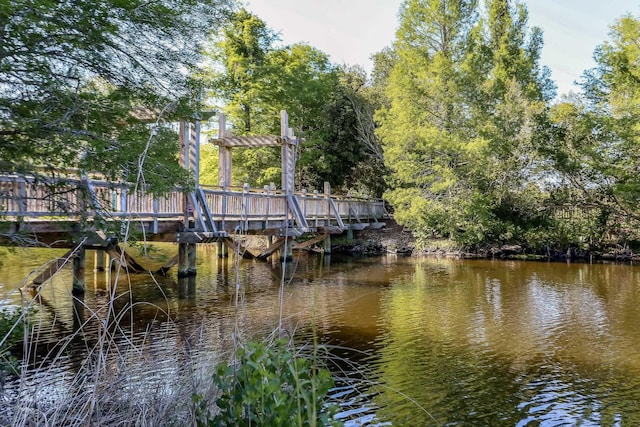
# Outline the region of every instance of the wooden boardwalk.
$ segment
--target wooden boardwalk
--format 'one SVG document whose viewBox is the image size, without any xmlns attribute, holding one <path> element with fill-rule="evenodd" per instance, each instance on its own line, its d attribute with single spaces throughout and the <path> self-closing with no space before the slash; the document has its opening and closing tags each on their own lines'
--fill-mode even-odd
<svg viewBox="0 0 640 427">
<path fill-rule="evenodd" d="M 143 269 L 118 246 L 118 240 L 134 236 L 140 240 L 178 243 L 178 256 L 156 273 L 163 273 L 178 263 L 178 277 L 195 275 L 196 244 L 217 242 L 220 256 L 226 254 L 227 246 L 236 247 L 236 242 L 228 237 L 246 234 L 260 234 L 270 236 L 270 247 L 256 258 L 265 259 L 277 251 L 284 260 L 290 259 L 296 238 L 306 233 L 319 234 L 297 247 L 306 247 L 322 241 L 325 253 L 330 252 L 330 235 L 373 227 L 382 227 L 388 215 L 383 200 L 331 195 L 329 184 L 325 183 L 323 192 L 294 192 L 296 149 L 301 141 L 289 126 L 287 113 L 283 110 L 281 114 L 281 136 L 233 136 L 226 129 L 225 115 L 219 112 L 218 137 L 210 141 L 219 146 L 218 186 L 207 186 L 199 184 L 200 120 L 180 121 L 178 134 L 180 145 L 179 162 L 196 179 L 193 188 L 171 191 L 160 196 L 149 194 L 144 186 L 106 181 L 97 175 L 90 177 L 84 174 L 56 171 L 56 179 L 39 176 L 0 174 L 0 245 L 64 247 L 72 248 L 68 255 L 51 263 L 32 282 L 37 285 L 46 281 L 73 258 L 74 279 L 74 293 L 84 293 L 84 262 L 86 249 L 95 249 L 100 258 L 106 253 L 130 273 Z M 282 191 L 270 187 L 252 189 L 246 183 L 241 189 L 228 186 L 232 179 L 232 148 L 281 146 Z"/>
<path fill-rule="evenodd" d="M 47 182 L 30 177 L 0 175 L 0 231 L 3 244 L 11 244 L 11 239 L 32 237 L 40 243 L 59 247 L 72 245 L 79 235 L 88 236 L 95 232 L 99 240 L 108 237 L 110 231 L 125 221 L 147 240 L 188 243 L 203 243 L 236 234 L 259 234 L 281 236 L 288 232 L 292 235 L 329 230 L 333 233 L 382 226 L 388 214 L 381 199 L 365 199 L 312 192 L 287 193 L 268 189 L 201 187 L 190 193 L 174 191 L 160 197 L 154 197 L 125 184 L 116 184 L 100 180 L 70 178 Z"/>
</svg>

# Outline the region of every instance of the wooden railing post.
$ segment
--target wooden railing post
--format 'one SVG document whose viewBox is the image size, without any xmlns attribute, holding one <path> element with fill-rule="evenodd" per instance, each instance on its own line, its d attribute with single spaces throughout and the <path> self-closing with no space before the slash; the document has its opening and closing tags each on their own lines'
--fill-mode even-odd
<svg viewBox="0 0 640 427">
<path fill-rule="evenodd" d="M 250 186 L 248 183 L 244 183 L 243 186 L 243 193 L 244 221 L 243 227 L 246 232 L 249 228 L 249 202 L 250 198 L 249 194 L 250 190 Z"/>
<path fill-rule="evenodd" d="M 324 194 L 327 200 L 327 208 L 326 212 L 327 224 L 325 225 L 331 225 L 331 187 L 329 183 L 330 182 L 324 182 L 323 190 L 323 194 Z"/>
<path fill-rule="evenodd" d="M 158 200 L 155 196 L 153 199 L 153 233 L 156 234 L 158 233 L 158 222 L 159 206 L 159 202 Z"/>
<path fill-rule="evenodd" d="M 227 196 L 227 192 L 226 188 L 223 188 L 221 204 L 221 211 L 222 209 L 221 215 L 222 219 L 221 220 L 221 228 L 224 232 L 225 228 L 225 221 L 227 210 L 227 201 L 228 203 Z"/>
<path fill-rule="evenodd" d="M 122 187 L 120 209 L 122 213 L 128 213 L 127 198 L 127 189 L 126 187 Z"/>
<path fill-rule="evenodd" d="M 268 229 L 269 218 L 270 210 L 270 202 L 271 198 L 270 191 L 271 190 L 270 186 L 264 186 L 264 190 L 266 191 L 265 212 L 265 216 L 264 218 L 265 224 L 263 228 Z"/>
<path fill-rule="evenodd" d="M 23 178 L 18 183 L 18 202 L 19 210 L 21 214 L 27 214 L 27 203 L 26 182 Z M 23 215 L 18 216 L 18 221 L 21 221 Z"/>
<path fill-rule="evenodd" d="M 315 227 L 319 226 L 318 225 L 318 218 L 319 214 L 318 211 L 320 203 L 319 199 L 319 195 L 318 190 L 314 190 L 314 202 L 315 210 L 314 214 L 315 220 Z"/>
<path fill-rule="evenodd" d="M 347 230 L 347 239 L 349 240 L 353 240 L 353 231 L 351 227 L 352 221 L 351 197 L 350 193 L 349 192 L 347 195 L 348 219 L 349 227 Z"/>
<path fill-rule="evenodd" d="M 303 202 L 302 211 L 304 217 L 306 218 L 307 216 L 307 192 L 306 188 L 303 188 L 302 191 L 302 198 Z"/>
</svg>

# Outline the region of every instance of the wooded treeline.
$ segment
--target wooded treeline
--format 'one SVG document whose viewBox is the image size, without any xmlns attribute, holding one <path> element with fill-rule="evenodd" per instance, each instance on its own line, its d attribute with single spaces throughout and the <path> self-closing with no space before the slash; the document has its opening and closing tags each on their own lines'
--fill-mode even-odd
<svg viewBox="0 0 640 427">
<path fill-rule="evenodd" d="M 392 206 L 396 220 L 412 229 L 423 245 L 432 238 L 448 238 L 466 246 L 508 243 L 526 244 L 534 248 L 579 246 L 596 247 L 606 243 L 633 243 L 637 241 L 640 155 L 637 149 L 640 90 L 640 18 L 625 14 L 612 25 L 610 35 L 594 52 L 597 68 L 585 71 L 579 83 L 582 91 L 557 98 L 550 72 L 540 62 L 543 31 L 529 25 L 526 4 L 512 0 L 404 0 L 395 39 L 375 56 L 371 76 L 358 66 L 334 65 L 326 54 L 307 44 L 283 45 L 266 23 L 231 0 L 91 1 L 4 0 L 0 12 L 3 41 L 0 45 L 0 164 L 3 172 L 21 173 L 45 164 L 50 175 L 60 166 L 101 172 L 111 179 L 141 179 L 158 192 L 174 184 L 189 185 L 189 177 L 177 164 L 178 141 L 170 121 L 178 117 L 207 117 L 207 111 L 224 111 L 234 135 L 279 134 L 279 110 L 287 109 L 296 134 L 305 139 L 298 152 L 297 185 L 313 191 L 329 180 L 334 189 L 358 195 L 384 196 Z M 263 148 L 234 151 L 234 183 L 260 187 L 280 180 L 280 151 Z M 203 146 L 200 182 L 217 184 L 217 147 Z"/>
</svg>

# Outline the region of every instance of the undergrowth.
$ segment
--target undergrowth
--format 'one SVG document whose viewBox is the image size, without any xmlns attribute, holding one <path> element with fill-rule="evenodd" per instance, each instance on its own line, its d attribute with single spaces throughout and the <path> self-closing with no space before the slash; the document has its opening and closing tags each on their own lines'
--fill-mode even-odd
<svg viewBox="0 0 640 427">
<path fill-rule="evenodd" d="M 18 374 L 19 362 L 15 354 L 14 347 L 23 340 L 26 321 L 25 318 L 25 313 L 20 307 L 0 307 L 0 375 L 9 374 Z"/>
<path fill-rule="evenodd" d="M 299 354 L 285 340 L 279 340 L 272 344 L 261 342 L 250 342 L 238 348 L 234 358 L 228 363 L 221 363 L 213 377 L 213 381 L 218 391 L 218 396 L 215 400 L 216 408 L 213 414 L 207 411 L 207 401 L 199 393 L 192 396 L 197 407 L 197 423 L 198 427 L 221 426 L 270 426 L 274 427 L 303 426 L 338 426 L 343 424 L 333 418 L 338 409 L 336 405 L 326 403 L 327 395 L 334 385 L 331 375 L 327 369 L 316 366 L 315 362 Z"/>
</svg>

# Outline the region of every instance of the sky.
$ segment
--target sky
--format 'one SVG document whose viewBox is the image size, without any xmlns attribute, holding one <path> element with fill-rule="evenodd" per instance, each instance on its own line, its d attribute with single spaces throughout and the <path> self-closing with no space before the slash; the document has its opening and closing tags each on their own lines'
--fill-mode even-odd
<svg viewBox="0 0 640 427">
<path fill-rule="evenodd" d="M 264 20 L 271 29 L 279 34 L 283 44 L 304 42 L 327 53 L 335 64 L 362 65 L 368 72 L 372 68 L 371 55 L 392 44 L 398 23 L 397 14 L 402 0 L 245 0 L 248 9 Z M 592 56 L 596 47 L 608 39 L 609 26 L 626 12 L 640 17 L 640 1 L 628 0 L 527 0 L 526 2 L 529 12 L 529 25 L 541 27 L 544 33 L 544 45 L 540 63 L 549 67 L 560 94 L 579 90 L 572 82 L 579 80 L 584 71 L 595 66 Z"/>
</svg>

